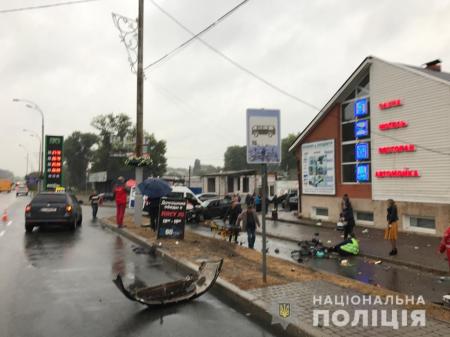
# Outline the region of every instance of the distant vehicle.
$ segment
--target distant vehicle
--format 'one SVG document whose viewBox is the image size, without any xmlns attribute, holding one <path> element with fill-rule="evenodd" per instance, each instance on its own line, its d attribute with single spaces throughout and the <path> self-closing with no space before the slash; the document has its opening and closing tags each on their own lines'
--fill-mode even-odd
<svg viewBox="0 0 450 337">
<path fill-rule="evenodd" d="M 29 191 L 27 186 L 25 182 L 20 182 L 16 183 L 16 197 L 23 195 L 27 196 Z"/>
<path fill-rule="evenodd" d="M 289 204 L 290 200 L 290 198 L 294 197 L 298 195 L 298 193 L 296 190 L 292 190 L 278 197 L 278 201 L 282 206 L 282 208 L 286 209 L 290 208 Z"/>
<path fill-rule="evenodd" d="M 45 226 L 55 224 L 59 224 L 67 227 L 72 230 L 74 230 L 82 224 L 82 211 L 81 206 L 82 202 L 77 200 L 75 196 L 66 192 L 43 192 L 36 195 L 29 204 L 25 207 L 25 229 L 27 233 L 31 232 L 35 226 Z"/>
<path fill-rule="evenodd" d="M 215 193 L 201 193 L 196 195 L 200 200 L 204 202 L 205 201 L 210 199 L 214 199 L 219 197 L 219 195 Z"/>
<path fill-rule="evenodd" d="M 290 211 L 297 210 L 298 210 L 298 195 L 296 195 L 289 198 L 288 207 Z"/>
<path fill-rule="evenodd" d="M 10 193 L 12 189 L 14 184 L 13 184 L 12 180 L 8 179 L 0 179 L 0 193 L 3 192 L 5 192 Z"/>
<path fill-rule="evenodd" d="M 275 126 L 271 125 L 256 125 L 252 127 L 252 135 L 255 137 L 257 137 L 261 135 L 266 135 L 270 137 L 274 136 L 276 132 Z"/>
<path fill-rule="evenodd" d="M 212 199 L 205 201 L 205 203 L 203 209 L 203 215 L 204 219 L 223 218 L 231 207 L 231 199 L 227 198 L 218 198 L 216 199 Z"/>
<path fill-rule="evenodd" d="M 204 206 L 204 202 L 197 197 L 188 187 L 184 186 L 173 186 L 171 192 L 165 197 L 172 198 L 185 199 L 187 202 L 186 208 L 187 216 L 187 221 L 189 222 L 194 220 L 198 222 L 203 221 L 203 214 L 202 210 Z"/>
</svg>

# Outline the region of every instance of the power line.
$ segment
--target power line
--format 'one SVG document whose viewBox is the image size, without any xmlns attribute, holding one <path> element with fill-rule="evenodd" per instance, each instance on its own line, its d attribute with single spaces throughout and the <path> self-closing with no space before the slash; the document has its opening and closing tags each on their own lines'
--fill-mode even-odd
<svg viewBox="0 0 450 337">
<path fill-rule="evenodd" d="M 208 48 L 236 67 L 242 71 L 255 78 L 266 85 L 284 95 L 316 110 L 320 110 L 317 106 L 295 95 L 290 93 L 269 81 L 247 68 L 242 65 L 207 42 L 199 37 L 204 31 L 197 34 L 192 31 L 182 23 L 153 0 L 150 0 L 154 6 L 173 21 L 184 30 L 193 36 L 193 37 L 178 47 L 171 51 L 172 54 L 186 46 L 186 43 L 196 39 Z M 148 69 L 168 57 L 164 56 L 150 65 L 144 68 Z M 239 4 L 242 5 L 243 3 Z"/>
<path fill-rule="evenodd" d="M 166 54 L 153 62 L 149 65 L 144 68 L 144 70 L 148 69 L 155 65 L 172 56 L 176 53 L 180 51 L 189 44 L 200 36 L 213 28 L 217 25 L 223 20 L 250 0 L 244 0 L 216 20 L 198 33 L 197 34 L 191 33 L 193 36 L 182 44 Z M 160 7 L 157 3 L 152 0 L 152 2 L 156 7 Z"/>
<path fill-rule="evenodd" d="M 68 1 L 50 4 L 24 7 L 0 10 L 0 14 L 4 14 L 9 13 L 26 11 L 30 10 L 34 10 L 47 8 L 63 6 L 72 5 L 91 2 L 97 1 L 101 1 L 99 0 L 78 0 L 74 1 Z"/>
</svg>

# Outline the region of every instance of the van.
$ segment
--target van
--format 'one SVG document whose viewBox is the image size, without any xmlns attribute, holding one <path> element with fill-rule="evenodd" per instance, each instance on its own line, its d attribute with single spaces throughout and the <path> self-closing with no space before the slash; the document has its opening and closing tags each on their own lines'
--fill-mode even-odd
<svg viewBox="0 0 450 337">
<path fill-rule="evenodd" d="M 205 206 L 203 202 L 186 186 L 173 186 L 171 191 L 166 197 L 170 198 L 174 198 L 185 199 L 187 202 L 186 208 L 187 218 L 188 223 L 193 220 L 198 222 L 203 221 L 204 217 L 203 216 L 203 210 Z"/>
</svg>

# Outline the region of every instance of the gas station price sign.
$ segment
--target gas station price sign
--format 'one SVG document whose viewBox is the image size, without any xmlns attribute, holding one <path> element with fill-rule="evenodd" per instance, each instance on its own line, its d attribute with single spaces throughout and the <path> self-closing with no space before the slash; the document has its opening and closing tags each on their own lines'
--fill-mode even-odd
<svg viewBox="0 0 450 337">
<path fill-rule="evenodd" d="M 45 189 L 55 189 L 57 187 L 62 185 L 63 145 L 63 136 L 51 136 L 47 135 L 45 145 L 45 177 L 44 175 L 45 183 Z"/>
</svg>

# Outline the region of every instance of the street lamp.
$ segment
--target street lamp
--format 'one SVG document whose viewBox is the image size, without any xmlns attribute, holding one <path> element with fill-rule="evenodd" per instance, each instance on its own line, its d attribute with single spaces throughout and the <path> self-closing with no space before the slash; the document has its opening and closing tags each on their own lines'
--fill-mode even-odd
<svg viewBox="0 0 450 337">
<path fill-rule="evenodd" d="M 42 150 L 42 146 L 41 139 L 37 133 L 31 130 L 23 128 L 23 132 L 27 132 L 29 133 L 31 137 L 33 137 L 37 139 L 39 143 L 39 152 L 38 159 L 39 159 L 38 163 L 39 167 L 38 170 L 40 170 L 41 166 L 41 162 L 42 158 L 41 154 Z"/>
<path fill-rule="evenodd" d="M 23 99 L 15 98 L 14 97 L 13 102 L 21 102 L 25 103 L 26 107 L 30 108 L 39 112 L 41 116 L 41 133 L 40 152 L 39 169 L 40 173 L 39 186 L 39 191 L 42 191 L 44 187 L 43 186 L 43 174 L 44 176 L 43 166 L 44 158 L 43 160 L 44 134 L 44 114 L 43 112 L 37 104 L 29 100 Z"/>
<path fill-rule="evenodd" d="M 24 145 L 20 144 L 18 144 L 18 146 L 24 149 L 26 153 L 26 171 L 25 176 L 29 175 L 28 174 L 29 158 L 29 153 L 27 149 Z"/>
</svg>

